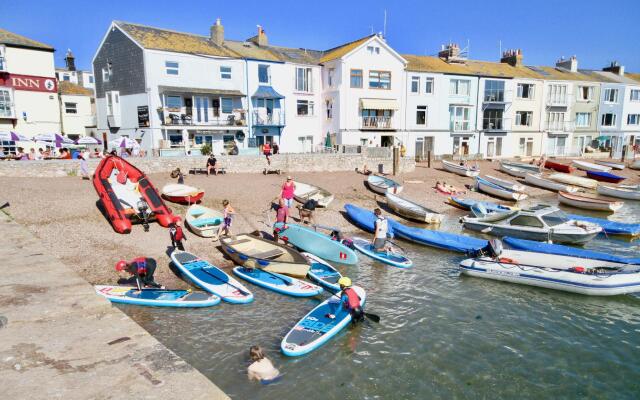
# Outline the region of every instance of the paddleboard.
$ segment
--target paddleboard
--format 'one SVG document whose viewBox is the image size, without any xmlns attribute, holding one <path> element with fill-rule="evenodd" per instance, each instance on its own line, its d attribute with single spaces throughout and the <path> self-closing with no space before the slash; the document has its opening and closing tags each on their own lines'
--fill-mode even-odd
<svg viewBox="0 0 640 400">
<path fill-rule="evenodd" d="M 95 286 L 96 293 L 105 297 L 114 303 L 118 303 L 147 306 L 178 307 L 206 307 L 218 304 L 221 300 L 218 296 L 201 292 L 192 292 L 188 290 L 147 289 L 140 291 L 135 287 L 100 285 Z"/>
<path fill-rule="evenodd" d="M 320 347 L 347 326 L 351 320 L 351 316 L 348 310 L 344 309 L 340 299 L 342 291 L 323 302 L 302 318 L 287 334 L 283 339 L 281 343 L 281 351 L 288 356 L 300 356 L 308 353 Z M 366 300 L 366 293 L 364 289 L 358 286 L 352 286 L 360 298 L 363 306 Z M 329 318 L 329 314 L 335 315 L 333 319 Z"/>
<path fill-rule="evenodd" d="M 190 253 L 181 251 L 174 251 L 171 255 L 172 261 L 181 272 L 185 276 L 197 286 L 222 298 L 222 300 L 230 303 L 241 304 L 249 303 L 253 301 L 253 294 L 238 281 L 217 267 L 206 261 Z"/>
<path fill-rule="evenodd" d="M 256 285 L 275 292 L 296 297 L 311 297 L 316 295 L 322 293 L 323 289 L 316 285 L 301 280 L 276 273 L 263 271 L 257 268 L 250 270 L 244 267 L 237 266 L 233 270 L 234 274 Z"/>
<path fill-rule="evenodd" d="M 307 259 L 311 267 L 308 273 L 308 277 L 315 282 L 328 289 L 331 291 L 340 291 L 340 287 L 337 282 L 342 276 L 338 270 L 325 261 L 317 257 L 310 253 L 302 252 L 301 254 Z"/>
<path fill-rule="evenodd" d="M 277 223 L 273 226 L 279 231 L 278 236 L 282 239 L 305 251 L 309 252 L 328 261 L 352 265 L 358 263 L 358 257 L 355 251 L 325 234 L 296 224 L 289 224 Z"/>
<path fill-rule="evenodd" d="M 369 257 L 381 262 L 400 268 L 407 268 L 413 265 L 412 261 L 400 254 L 391 252 L 387 254 L 387 252 L 379 252 L 374 250 L 372 244 L 369 240 L 359 237 L 352 238 L 353 244 L 356 249 Z"/>
</svg>

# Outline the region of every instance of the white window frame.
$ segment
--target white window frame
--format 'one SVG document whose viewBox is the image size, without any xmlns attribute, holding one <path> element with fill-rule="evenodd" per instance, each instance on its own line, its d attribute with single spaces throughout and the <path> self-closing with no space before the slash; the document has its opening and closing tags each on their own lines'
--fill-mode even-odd
<svg viewBox="0 0 640 400">
<path fill-rule="evenodd" d="M 640 102 L 640 89 L 631 89 L 630 92 L 630 101 L 633 102 Z"/>
<path fill-rule="evenodd" d="M 425 94 L 433 94 L 434 92 L 434 78 L 432 77 L 426 77 L 425 80 Z"/>
<path fill-rule="evenodd" d="M 415 94 L 419 94 L 420 90 L 420 77 L 418 76 L 413 76 L 411 77 L 410 88 L 410 93 Z"/>
<path fill-rule="evenodd" d="M 416 106 L 416 125 L 419 126 L 427 126 L 428 124 L 428 106 L 424 105 L 420 105 Z M 424 114 L 424 123 L 419 123 L 418 121 L 420 113 Z"/>
<path fill-rule="evenodd" d="M 106 82 L 110 82 L 111 74 L 110 70 L 108 67 L 104 67 L 103 69 L 102 67 L 102 79 L 103 83 Z"/>
<path fill-rule="evenodd" d="M 535 84 L 531 83 L 526 83 L 522 82 L 524 83 L 518 83 L 517 86 L 517 94 L 516 94 L 518 99 L 533 100 L 535 95 Z M 528 96 L 529 97 L 523 97 L 524 91 L 524 87 L 525 85 L 529 87 Z"/>
<path fill-rule="evenodd" d="M 578 128 L 586 128 L 590 127 L 591 123 L 591 119 L 592 113 L 588 112 L 576 112 L 575 127 Z M 582 115 L 582 116 L 586 115 L 586 124 L 579 124 L 580 118 L 578 117 Z"/>
<path fill-rule="evenodd" d="M 295 67 L 295 90 L 298 92 L 304 92 L 309 93 L 313 91 L 313 83 L 312 79 L 313 75 L 313 70 L 309 67 Z M 331 77 L 331 73 L 329 76 Z"/>
<path fill-rule="evenodd" d="M 528 127 L 532 126 L 533 112 L 531 111 L 516 111 L 515 116 L 515 125 L 517 126 L 521 126 Z M 526 114 L 526 120 L 527 124 L 522 124 L 522 113 Z"/>
<path fill-rule="evenodd" d="M 629 113 L 627 117 L 627 125 L 636 126 L 640 125 L 640 114 L 636 113 Z M 633 119 L 633 124 L 632 122 Z"/>
<path fill-rule="evenodd" d="M 391 71 L 375 70 L 370 70 L 369 73 L 368 88 L 374 90 L 391 90 L 391 82 L 392 76 Z M 372 86 L 372 84 L 377 84 L 377 86 Z"/>
<path fill-rule="evenodd" d="M 613 104 L 618 103 L 618 95 L 619 90 L 616 88 L 606 88 L 604 92 L 604 96 L 603 99 L 604 103 L 608 103 Z M 612 96 L 611 96 L 613 93 L 613 100 L 610 100 Z"/>
<path fill-rule="evenodd" d="M 13 93 L 12 89 L 3 87 L 0 87 L 0 98 L 2 101 L 3 106 L 0 110 L 0 117 L 10 118 L 15 117 Z"/>
<path fill-rule="evenodd" d="M 271 84 L 271 80 L 270 67 L 268 64 L 258 64 L 258 83 L 261 84 L 267 84 L 267 85 Z M 266 70 L 266 81 L 262 81 L 261 78 L 260 72 L 261 68 L 267 69 Z"/>
<path fill-rule="evenodd" d="M 65 114 L 78 114 L 77 103 L 71 102 L 64 102 Z"/>
<path fill-rule="evenodd" d="M 616 125 L 617 115 L 614 113 L 603 113 L 601 117 L 601 126 L 604 127 L 615 127 Z M 611 120 L 610 124 L 605 124 L 607 118 L 605 117 L 609 115 L 611 116 Z"/>
<path fill-rule="evenodd" d="M 553 104 L 566 105 L 568 101 L 568 89 L 567 85 L 563 84 L 549 84 L 548 103 Z"/>
<path fill-rule="evenodd" d="M 4 45 L 0 45 L 0 71 L 7 71 L 6 59 L 6 55 L 5 47 Z"/>
<path fill-rule="evenodd" d="M 115 116 L 120 115 L 119 91 L 107 91 L 105 93 L 107 109 L 107 116 Z"/>
<path fill-rule="evenodd" d="M 333 117 L 333 103 L 331 100 L 327 100 L 326 103 L 326 118 L 328 119 L 332 119 Z"/>
<path fill-rule="evenodd" d="M 465 79 L 450 79 L 449 92 L 450 95 L 461 96 L 469 96 L 470 94 L 471 80 Z M 466 83 L 466 93 L 461 92 L 461 87 L 465 86 L 460 84 L 465 83 Z"/>
<path fill-rule="evenodd" d="M 519 138 L 519 147 L 518 152 L 519 150 L 519 155 L 524 156 L 531 156 L 533 153 L 533 147 L 534 139 L 531 137 L 523 137 Z M 531 154 L 527 154 L 527 150 L 528 144 L 531 144 L 531 150 L 532 148 Z"/>
<path fill-rule="evenodd" d="M 178 76 L 180 75 L 179 70 L 180 63 L 176 61 L 165 60 L 165 74 L 168 76 Z"/>
<path fill-rule="evenodd" d="M 220 79 L 225 80 L 231 80 L 232 78 L 232 67 L 230 66 L 222 65 L 224 66 L 220 66 Z"/>
<path fill-rule="evenodd" d="M 471 113 L 472 107 L 466 106 L 450 106 L 450 129 L 455 132 L 466 132 L 471 131 Z M 458 118 L 458 110 L 462 111 L 461 114 L 462 118 Z"/>
<path fill-rule="evenodd" d="M 592 101 L 594 96 L 595 88 L 592 86 L 580 85 L 582 86 L 578 86 L 578 92 L 577 101 L 584 102 Z M 587 88 L 587 98 L 583 98 L 583 89 Z"/>
<path fill-rule="evenodd" d="M 314 116 L 315 109 L 315 105 L 313 100 L 298 99 L 296 103 L 296 112 L 297 116 L 305 117 L 309 117 Z M 300 113 L 300 110 L 301 112 L 300 106 L 306 106 L 307 108 L 307 112 L 305 113 Z"/>
</svg>

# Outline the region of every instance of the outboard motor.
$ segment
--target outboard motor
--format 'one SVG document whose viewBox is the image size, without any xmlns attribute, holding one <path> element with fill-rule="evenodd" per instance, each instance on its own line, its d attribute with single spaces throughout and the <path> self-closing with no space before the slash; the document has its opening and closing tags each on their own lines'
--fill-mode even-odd
<svg viewBox="0 0 640 400">
<path fill-rule="evenodd" d="M 137 206 L 143 220 L 143 227 L 145 232 L 149 232 L 149 214 L 150 214 L 149 210 L 149 206 L 147 202 L 143 200 L 140 200 L 137 204 Z"/>
<path fill-rule="evenodd" d="M 502 254 L 503 250 L 503 245 L 500 239 L 491 239 L 486 247 L 487 249 L 487 254 L 493 258 L 497 258 L 498 257 Z"/>
</svg>

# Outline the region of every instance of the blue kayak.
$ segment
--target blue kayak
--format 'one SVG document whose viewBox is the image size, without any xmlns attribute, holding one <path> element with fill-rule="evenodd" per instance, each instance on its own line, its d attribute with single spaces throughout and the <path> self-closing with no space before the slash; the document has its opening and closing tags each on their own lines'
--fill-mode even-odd
<svg viewBox="0 0 640 400">
<path fill-rule="evenodd" d="M 239 282 L 217 267 L 210 263 L 190 253 L 182 251 L 175 251 L 170 255 L 173 262 L 183 275 L 196 285 L 208 292 L 215 294 L 227 302 L 237 304 L 245 304 L 253 301 L 253 294 Z"/>
<path fill-rule="evenodd" d="M 320 304 L 301 319 L 287 334 L 283 339 L 281 343 L 281 351 L 288 356 L 300 356 L 308 353 L 320 347 L 337 334 L 351 322 L 351 315 L 349 311 L 344 308 L 340 300 L 341 292 L 326 300 Z M 356 286 L 352 286 L 360 299 L 361 305 L 364 306 L 366 299 L 366 293 L 363 288 Z"/>
<path fill-rule="evenodd" d="M 520 250 L 542 253 L 591 259 L 628 264 L 640 264 L 640 257 L 630 257 L 630 258 L 618 256 L 612 254 L 588 250 L 561 245 L 508 237 L 504 237 L 503 242 L 513 249 Z"/>
<path fill-rule="evenodd" d="M 606 219 L 583 216 L 584 215 L 568 214 L 567 215 L 570 219 L 574 219 L 580 221 L 595 223 L 603 228 L 603 232 L 607 234 L 616 235 L 622 235 L 635 236 L 640 235 L 640 224 L 636 223 L 627 223 L 611 221 Z"/>
<path fill-rule="evenodd" d="M 302 252 L 301 254 L 305 257 L 311 266 L 308 272 L 308 277 L 312 280 L 330 291 L 341 291 L 340 287 L 337 282 L 342 276 L 340 272 L 325 261 L 317 257 L 310 253 Z"/>
<path fill-rule="evenodd" d="M 592 179 L 599 181 L 613 183 L 620 183 L 627 178 L 620 176 L 608 172 L 600 171 L 586 171 L 587 176 Z"/>
<path fill-rule="evenodd" d="M 303 250 L 329 261 L 352 265 L 357 264 L 358 257 L 355 251 L 338 241 L 323 233 L 295 224 L 289 224 L 277 223 L 273 226 L 278 232 L 279 237 L 289 243 Z"/>
<path fill-rule="evenodd" d="M 258 268 L 250 269 L 243 267 L 235 267 L 233 270 L 234 274 L 256 285 L 275 292 L 296 297 L 310 297 L 322 293 L 323 289 L 318 286 L 301 280 L 276 273 L 264 271 Z"/>
<path fill-rule="evenodd" d="M 188 290 L 148 289 L 138 290 L 138 288 L 131 287 L 104 285 L 95 285 L 96 293 L 105 297 L 114 303 L 148 306 L 175 307 L 208 307 L 218 304 L 220 300 L 219 296 L 201 292 L 192 292 Z"/>
<path fill-rule="evenodd" d="M 370 241 L 364 238 L 354 237 L 352 240 L 354 247 L 359 251 L 371 258 L 386 264 L 401 268 L 408 268 L 413 265 L 412 261 L 405 256 L 397 253 L 384 251 L 376 251 Z"/>
<path fill-rule="evenodd" d="M 389 230 L 399 237 L 411 241 L 424 245 L 454 251 L 465 253 L 481 249 L 487 245 L 488 241 L 463 235 L 407 226 L 387 217 L 389 224 Z M 376 217 L 372 212 L 350 204 L 344 205 L 348 216 L 358 227 L 370 232 L 374 232 L 374 224 Z"/>
<path fill-rule="evenodd" d="M 501 205 L 496 203 L 485 201 L 476 201 L 478 200 L 460 198 L 460 197 L 451 196 L 449 199 L 449 204 L 455 207 L 465 210 L 471 210 L 471 207 L 475 205 L 481 206 L 489 212 L 502 211 L 508 211 L 513 209 L 508 206 Z"/>
</svg>

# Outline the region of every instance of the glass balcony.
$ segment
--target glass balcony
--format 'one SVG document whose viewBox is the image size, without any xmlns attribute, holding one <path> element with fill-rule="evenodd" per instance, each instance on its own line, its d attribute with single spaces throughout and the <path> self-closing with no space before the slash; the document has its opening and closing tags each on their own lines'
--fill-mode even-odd
<svg viewBox="0 0 640 400">
<path fill-rule="evenodd" d="M 392 117 L 388 116 L 362 116 L 361 119 L 361 129 L 393 129 L 392 124 Z"/>
</svg>

